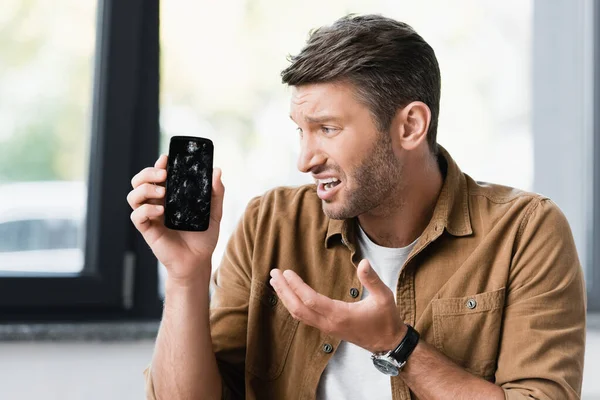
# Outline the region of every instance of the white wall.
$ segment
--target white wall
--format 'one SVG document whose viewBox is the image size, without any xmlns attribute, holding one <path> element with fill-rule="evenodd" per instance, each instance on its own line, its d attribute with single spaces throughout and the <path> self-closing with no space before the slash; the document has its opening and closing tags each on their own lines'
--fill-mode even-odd
<svg viewBox="0 0 600 400">
<path fill-rule="evenodd" d="M 144 400 L 144 385 L 143 370 L 150 361 L 154 344 L 151 339 L 137 342 L 0 342 L 0 400 Z"/>
<path fill-rule="evenodd" d="M 593 0 L 536 0 L 534 4 L 533 65 L 532 75 L 533 87 L 533 100 L 534 170 L 534 191 L 546 195 L 555 201 L 569 220 L 582 264 L 587 271 L 591 266 L 592 192 L 593 110 Z"/>
</svg>

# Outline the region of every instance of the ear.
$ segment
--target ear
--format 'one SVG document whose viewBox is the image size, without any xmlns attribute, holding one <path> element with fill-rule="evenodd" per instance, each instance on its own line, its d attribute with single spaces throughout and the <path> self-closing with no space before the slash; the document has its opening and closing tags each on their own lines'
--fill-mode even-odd
<svg viewBox="0 0 600 400">
<path fill-rule="evenodd" d="M 423 143 L 427 144 L 427 134 L 431 118 L 431 112 L 429 108 L 425 103 L 419 101 L 415 101 L 410 103 L 403 108 L 398 110 L 393 125 L 396 129 L 396 135 L 400 145 L 406 150 L 412 150 L 418 147 Z"/>
</svg>

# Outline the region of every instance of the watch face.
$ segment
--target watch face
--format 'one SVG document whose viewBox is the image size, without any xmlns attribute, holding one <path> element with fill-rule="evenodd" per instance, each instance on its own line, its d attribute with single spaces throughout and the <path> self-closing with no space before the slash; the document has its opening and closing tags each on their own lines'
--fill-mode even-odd
<svg viewBox="0 0 600 400">
<path fill-rule="evenodd" d="M 387 375 L 392 376 L 397 376 L 398 374 L 398 370 L 397 366 L 392 363 L 384 358 L 375 358 L 374 357 L 373 362 L 376 368 L 381 372 Z"/>
</svg>

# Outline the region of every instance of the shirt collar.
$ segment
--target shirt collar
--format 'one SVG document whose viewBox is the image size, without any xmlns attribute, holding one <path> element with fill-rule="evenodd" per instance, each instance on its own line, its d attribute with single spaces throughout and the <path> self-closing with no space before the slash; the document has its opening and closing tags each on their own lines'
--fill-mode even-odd
<svg viewBox="0 0 600 400">
<path fill-rule="evenodd" d="M 466 179 L 464 175 L 450 155 L 442 146 L 438 145 L 438 164 L 441 170 L 445 175 L 444 182 L 435 206 L 433 216 L 423 234 L 428 237 L 430 231 L 436 231 L 444 229 L 454 236 L 464 236 L 472 234 L 472 228 L 470 220 L 468 194 Z M 328 247 L 331 238 L 335 236 L 341 236 L 342 242 L 346 245 L 350 244 L 354 227 L 354 218 L 342 220 L 329 219 L 328 228 L 325 240 L 325 246 Z"/>
</svg>

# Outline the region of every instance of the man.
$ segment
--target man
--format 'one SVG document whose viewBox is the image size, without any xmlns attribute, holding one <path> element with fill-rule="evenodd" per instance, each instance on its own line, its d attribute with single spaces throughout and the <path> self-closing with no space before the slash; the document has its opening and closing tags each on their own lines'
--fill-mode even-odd
<svg viewBox="0 0 600 400">
<path fill-rule="evenodd" d="M 224 189 L 217 169 L 214 176 L 212 218 L 209 230 L 201 233 L 169 231 L 162 224 L 164 187 L 152 185 L 165 182 L 166 156 L 134 177 L 128 200 L 133 209 L 132 220 L 168 271 L 164 313 L 151 368 L 146 369 L 147 396 L 151 399 L 367 399 L 574 399 L 580 397 L 585 339 L 585 300 L 582 273 L 568 223 L 556 205 L 543 196 L 493 184 L 478 182 L 463 174 L 447 152 L 435 142 L 440 94 L 440 73 L 433 50 L 411 27 L 385 17 L 349 16 L 314 32 L 303 50 L 282 73 L 283 82 L 292 87 L 291 118 L 297 124 L 301 147 L 298 169 L 315 177 L 315 185 L 275 189 L 251 201 L 228 245 L 222 264 L 211 277 L 211 256 L 217 241 Z M 209 284 L 215 289 L 209 303 Z"/>
</svg>

